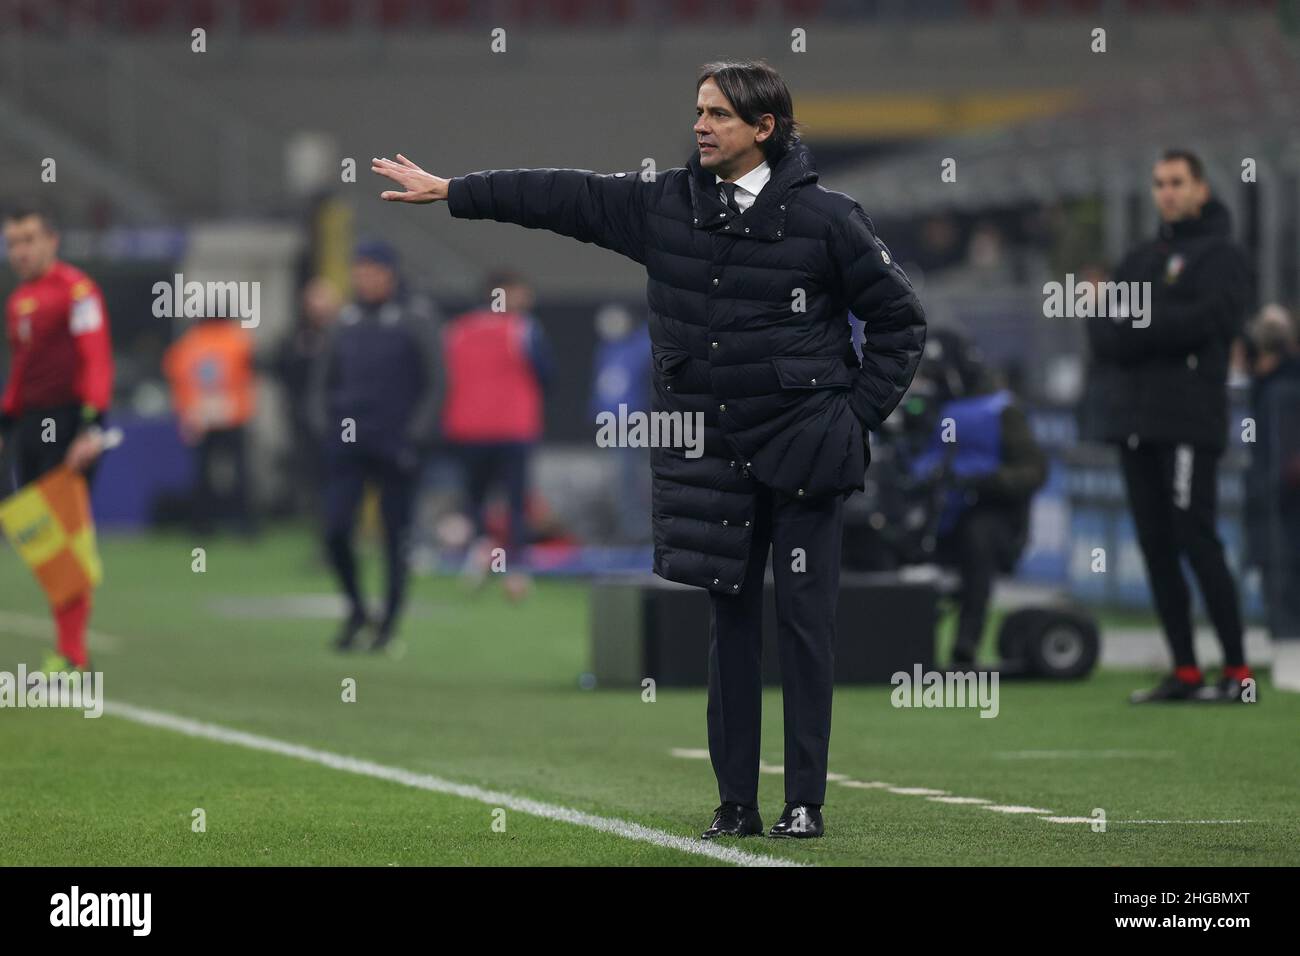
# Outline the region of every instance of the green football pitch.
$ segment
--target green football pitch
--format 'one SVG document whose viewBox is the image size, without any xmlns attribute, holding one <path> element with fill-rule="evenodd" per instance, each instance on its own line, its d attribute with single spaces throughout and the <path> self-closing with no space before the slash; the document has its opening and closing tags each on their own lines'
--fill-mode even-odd
<svg viewBox="0 0 1300 956">
<path fill-rule="evenodd" d="M 1263 674 L 1259 705 L 1130 707 L 1125 696 L 1154 675 L 1104 671 L 1082 684 L 1002 683 L 999 716 L 985 720 L 973 709 L 895 709 L 887 686 L 836 689 L 824 840 L 698 841 L 718 797 L 705 749 L 705 692 L 663 689 L 649 702 L 639 688 L 583 688 L 589 659 L 585 584 L 542 580 L 528 601 L 510 605 L 496 587 L 468 593 L 454 579 L 415 579 L 401 656 L 340 655 L 329 650 L 332 587 L 305 534 L 284 530 L 252 543 L 213 541 L 202 574 L 192 570 L 192 540 L 183 536 L 109 537 L 101 543 L 107 577 L 96 598 L 91 646 L 95 670 L 103 671 L 108 711 L 96 720 L 72 710 L 0 709 L 0 864 L 726 865 L 783 862 L 824 865 L 1294 865 L 1300 862 L 1298 696 L 1276 692 Z M 42 595 L 7 545 L 0 549 L 0 671 L 40 663 L 51 641 Z M 761 810 L 770 825 L 782 804 L 780 690 L 766 693 Z M 372 550 L 365 555 L 373 594 L 380 572 Z M 343 700 L 350 679 L 356 701 Z"/>
</svg>

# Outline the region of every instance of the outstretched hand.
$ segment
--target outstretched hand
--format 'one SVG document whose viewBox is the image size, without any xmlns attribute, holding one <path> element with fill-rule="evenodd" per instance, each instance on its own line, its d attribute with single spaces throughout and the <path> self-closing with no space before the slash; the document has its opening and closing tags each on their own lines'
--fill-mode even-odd
<svg viewBox="0 0 1300 956">
<path fill-rule="evenodd" d="M 385 177 L 403 187 L 404 191 L 386 190 L 380 194 L 381 200 L 423 204 L 447 199 L 449 180 L 427 172 L 401 154 L 397 154 L 397 161 L 381 158 L 372 158 L 372 172 Z"/>
<path fill-rule="evenodd" d="M 74 471 L 84 472 L 92 463 L 96 461 L 106 448 L 103 432 L 97 428 L 92 428 L 77 435 L 70 445 L 65 457 L 65 464 Z"/>
</svg>

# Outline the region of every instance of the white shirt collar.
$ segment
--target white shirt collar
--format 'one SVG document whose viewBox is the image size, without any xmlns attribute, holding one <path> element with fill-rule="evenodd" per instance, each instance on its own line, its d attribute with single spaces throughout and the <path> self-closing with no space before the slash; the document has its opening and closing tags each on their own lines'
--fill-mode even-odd
<svg viewBox="0 0 1300 956">
<path fill-rule="evenodd" d="M 769 180 L 771 176 L 771 169 L 765 160 L 756 167 L 735 181 L 736 188 L 736 200 L 742 211 L 746 210 Z M 720 184 L 724 180 L 715 174 L 715 181 Z"/>
</svg>

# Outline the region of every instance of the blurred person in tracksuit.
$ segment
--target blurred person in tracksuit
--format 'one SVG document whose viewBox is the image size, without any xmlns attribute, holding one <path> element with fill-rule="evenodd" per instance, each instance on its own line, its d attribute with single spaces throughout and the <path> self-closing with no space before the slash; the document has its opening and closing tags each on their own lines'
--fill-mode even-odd
<svg viewBox="0 0 1300 956">
<path fill-rule="evenodd" d="M 598 310 L 595 321 L 598 341 L 593 370 L 593 388 L 589 412 L 594 423 L 602 413 L 619 414 L 619 405 L 625 405 L 627 412 L 648 412 L 652 409 L 650 344 L 648 326 L 636 321 L 626 307 L 612 302 Z M 622 543 L 643 543 L 649 539 L 651 530 L 649 516 L 650 488 L 649 451 L 643 448 L 624 447 L 611 449 L 617 458 L 618 486 L 612 489 L 617 526 L 616 531 Z"/>
<path fill-rule="evenodd" d="M 358 245 L 352 270 L 355 300 L 342 310 L 312 374 L 313 412 L 316 434 L 321 437 L 325 467 L 323 495 L 326 544 L 329 560 L 348 603 L 348 614 L 333 644 L 340 650 L 351 650 L 363 630 L 373 626 L 372 651 L 388 647 L 397 629 L 409 572 L 409 537 L 422 461 L 436 434 L 440 392 L 437 315 L 431 302 L 408 293 L 400 276 L 396 250 L 384 241 L 366 241 Z M 356 516 L 367 482 L 378 488 L 387 568 L 387 592 L 381 618 L 371 623 L 359 588 L 355 556 L 351 538 Z"/>
<path fill-rule="evenodd" d="M 1274 639 L 1300 640 L 1300 425 L 1289 411 L 1300 407 L 1300 336 L 1291 315 L 1279 305 L 1266 306 L 1248 326 L 1244 338 L 1246 363 L 1250 376 L 1250 406 L 1256 429 L 1246 479 L 1245 505 L 1248 563 L 1260 569 L 1263 595 L 1269 630 Z"/>
<path fill-rule="evenodd" d="M 251 534 L 255 528 L 249 481 L 247 426 L 254 413 L 256 388 L 252 337 L 236 319 L 209 316 L 194 323 L 164 352 L 163 371 L 169 382 L 182 438 L 196 453 L 196 487 L 191 503 L 191 524 L 198 534 L 210 533 L 217 519 L 232 519 L 243 534 Z"/>
<path fill-rule="evenodd" d="M 468 512 L 476 532 L 466 570 L 476 578 L 492 565 L 491 546 L 486 537 L 484 508 L 488 492 L 497 485 L 504 489 L 508 507 L 508 525 L 504 543 L 506 575 L 503 582 L 509 597 L 518 599 L 526 595 L 531 584 L 527 574 L 520 572 L 526 540 L 528 469 L 531 451 L 543 432 L 543 390 L 551 374 L 552 357 L 541 327 L 531 313 L 535 295 L 525 280 L 514 272 L 500 271 L 487 277 L 488 307 L 469 311 L 448 321 L 442 340 L 447 394 L 442 419 L 442 434 L 463 469 Z"/>
<path fill-rule="evenodd" d="M 19 487 L 30 483 L 62 464 L 84 473 L 88 484 L 93 478 L 96 463 L 104 448 L 103 428 L 112 393 L 114 368 L 108 318 L 101 290 L 84 272 L 58 258 L 59 234 L 52 212 L 29 205 L 6 210 L 2 222 L 8 261 L 19 282 L 5 304 L 5 326 L 10 355 L 9 373 L 0 402 L 0 450 L 11 447 Z M 89 669 L 86 634 L 91 607 L 90 590 L 51 611 L 56 625 L 57 653 L 46 659 L 42 668 L 49 673 Z"/>
<path fill-rule="evenodd" d="M 1130 252 L 1115 271 L 1113 281 L 1149 283 L 1148 313 L 1141 322 L 1127 312 L 1087 319 L 1092 361 L 1085 402 L 1094 405 L 1086 419 L 1095 439 L 1117 444 L 1127 495 L 1158 616 L 1173 656 L 1174 670 L 1157 687 L 1132 694 L 1133 703 L 1195 699 L 1238 700 L 1252 674 L 1244 659 L 1242 620 L 1238 593 L 1217 529 L 1217 468 L 1227 444 L 1227 379 L 1230 349 L 1254 300 L 1254 274 L 1245 252 L 1230 239 L 1229 212 L 1210 192 L 1201 161 L 1189 151 L 1169 150 L 1154 164 L 1152 193 L 1162 221 L 1157 235 Z M 1224 653 L 1221 679 L 1206 688 L 1194 651 L 1190 593 L 1179 563 L 1187 557 Z"/>
<path fill-rule="evenodd" d="M 984 631 L 990 599 L 997 574 L 1011 574 L 1027 544 L 1031 498 L 1047 479 L 1047 460 L 1014 393 L 998 384 L 972 343 L 955 330 L 934 327 L 928 331 L 923 357 L 912 386 L 928 392 L 940 406 L 929 446 L 910 463 L 913 477 L 921 478 L 946 468 L 947 479 L 936 530 L 935 561 L 958 569 L 961 581 L 956 638 L 952 655 L 953 668 L 973 666 Z"/>
</svg>

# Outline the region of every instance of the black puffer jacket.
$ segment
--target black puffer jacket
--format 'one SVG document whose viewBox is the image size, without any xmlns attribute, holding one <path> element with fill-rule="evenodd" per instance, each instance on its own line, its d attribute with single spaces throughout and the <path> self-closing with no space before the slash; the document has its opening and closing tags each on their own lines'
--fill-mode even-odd
<svg viewBox="0 0 1300 956">
<path fill-rule="evenodd" d="M 1151 282 L 1150 325 L 1136 328 L 1129 319 L 1118 323 L 1108 316 L 1088 319 L 1088 331 L 1093 358 L 1082 410 L 1081 430 L 1084 437 L 1099 441 L 1188 443 L 1222 452 L 1226 446 L 1227 422 L 1226 384 L 1230 347 L 1254 301 L 1254 273 L 1244 253 L 1230 238 L 1229 212 L 1216 200 L 1210 200 L 1198 218 L 1162 225 L 1158 236 L 1133 250 L 1115 271 L 1114 281 Z"/>
<path fill-rule="evenodd" d="M 801 498 L 848 493 L 861 488 L 869 459 L 866 431 L 879 428 L 909 386 L 925 342 L 924 314 L 905 276 L 875 235 L 869 217 L 851 197 L 819 187 L 810 150 L 800 144 L 774 162 L 771 178 L 750 208 L 736 218 L 719 198 L 714 174 L 700 169 L 698 156 L 645 182 L 638 173 L 597 174 L 580 169 L 491 170 L 452 179 L 448 207 L 455 218 L 486 218 L 549 230 L 622 253 L 646 266 L 655 376 L 655 412 L 701 413 L 704 425 L 704 453 L 691 459 L 683 448 L 656 448 L 652 453 L 656 574 L 672 580 L 730 594 L 741 590 L 753 523 L 757 483 Z M 848 308 L 867 324 L 861 367 L 851 347 Z"/>
</svg>

